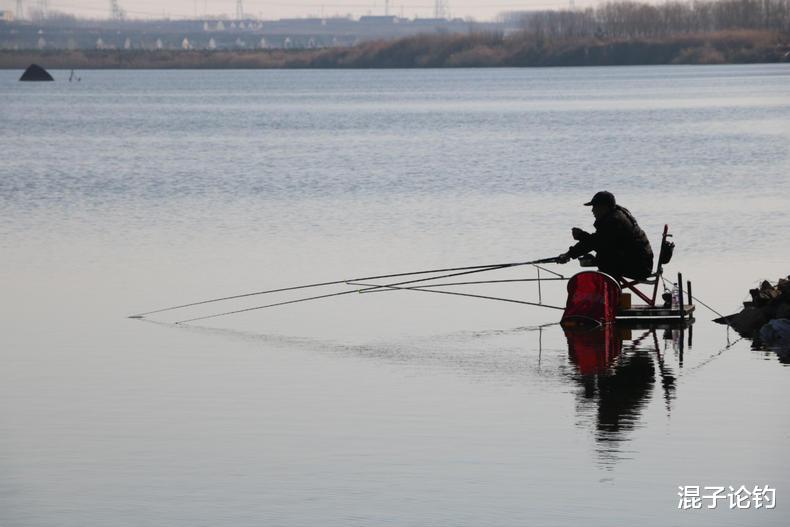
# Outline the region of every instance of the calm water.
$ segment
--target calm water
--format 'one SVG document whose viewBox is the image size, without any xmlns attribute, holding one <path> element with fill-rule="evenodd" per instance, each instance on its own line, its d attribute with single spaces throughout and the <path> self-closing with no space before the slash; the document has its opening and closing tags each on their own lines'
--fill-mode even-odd
<svg viewBox="0 0 790 527">
<path fill-rule="evenodd" d="M 589 363 L 556 324 L 557 311 L 459 297 L 401 292 L 347 296 L 174 327 L 174 320 L 295 297 L 254 298 L 154 316 L 149 322 L 126 319 L 128 314 L 205 298 L 309 282 L 436 267 L 515 261 L 557 255 L 570 245 L 569 227 L 592 225 L 585 202 L 597 189 L 611 189 L 657 243 L 663 223 L 670 223 L 678 248 L 667 273 L 683 272 L 700 298 L 720 312 L 734 312 L 755 282 L 789 274 L 790 66 L 757 66 L 425 71 L 81 72 L 82 83 L 67 83 L 68 72 L 53 72 L 58 82 L 42 85 L 18 84 L 18 72 L 0 72 L 0 251 L 0 321 L 0 526 L 413 525 L 786 525 L 790 517 L 789 398 L 787 359 L 773 351 L 757 351 L 698 311 L 693 336 L 635 331 L 611 350 L 611 363 Z M 776 487 L 774 510 L 678 510 L 677 485 L 742 486 Z M 536 300 L 534 284 L 469 286 L 465 291 Z M 562 282 L 541 289 L 545 302 L 564 303 Z M 491 279 L 534 277 L 534 269 L 488 272 Z M 578 268 L 571 264 L 554 269 L 570 275 Z"/>
</svg>

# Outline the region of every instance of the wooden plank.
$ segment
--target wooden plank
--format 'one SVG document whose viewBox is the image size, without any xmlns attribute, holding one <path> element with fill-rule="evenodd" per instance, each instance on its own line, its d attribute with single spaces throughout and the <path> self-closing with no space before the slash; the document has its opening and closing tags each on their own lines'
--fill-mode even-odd
<svg viewBox="0 0 790 527">
<path fill-rule="evenodd" d="M 642 329 L 655 329 L 659 330 L 668 329 L 690 329 L 695 321 L 693 317 L 688 316 L 682 320 L 678 317 L 656 318 L 635 318 L 617 319 L 615 323 L 617 327 L 630 328 L 637 330 Z"/>
<path fill-rule="evenodd" d="M 633 318 L 638 319 L 661 318 L 681 318 L 681 310 L 677 308 L 652 307 L 648 306 L 634 306 L 629 309 L 618 310 L 616 317 L 619 319 Z M 689 316 L 694 312 L 695 308 L 694 304 L 688 304 L 683 306 L 682 316 Z"/>
</svg>

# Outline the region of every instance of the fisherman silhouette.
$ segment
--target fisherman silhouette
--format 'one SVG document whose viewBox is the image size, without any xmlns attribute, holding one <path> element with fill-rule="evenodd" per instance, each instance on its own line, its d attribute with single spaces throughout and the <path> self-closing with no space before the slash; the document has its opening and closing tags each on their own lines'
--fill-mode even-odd
<svg viewBox="0 0 790 527">
<path fill-rule="evenodd" d="M 647 278 L 652 273 L 653 263 L 653 252 L 647 237 L 631 213 L 625 208 L 617 204 L 614 195 L 607 191 L 601 191 L 596 193 L 586 206 L 592 206 L 592 212 L 595 218 L 595 233 L 589 233 L 577 227 L 572 228 L 572 238 L 578 242 L 556 258 L 559 263 L 566 263 L 571 259 L 582 257 L 595 250 L 595 263 L 600 271 L 616 277 L 627 277 L 640 280 Z"/>
</svg>

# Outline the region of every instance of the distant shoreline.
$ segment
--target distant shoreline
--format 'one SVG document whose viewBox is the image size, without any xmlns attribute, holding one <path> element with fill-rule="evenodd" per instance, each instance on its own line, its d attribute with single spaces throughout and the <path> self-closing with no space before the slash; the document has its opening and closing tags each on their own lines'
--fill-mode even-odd
<svg viewBox="0 0 790 527">
<path fill-rule="evenodd" d="M 390 41 L 367 42 L 351 47 L 290 50 L 275 49 L 243 50 L 0 50 L 0 69 L 24 69 L 33 62 L 49 69 L 385 69 L 410 68 L 511 67 L 591 66 L 693 64 L 737 64 L 790 62 L 790 33 L 762 30 L 732 30 L 664 37 L 607 39 L 594 37 L 555 39 L 541 39 L 529 34 L 505 37 L 497 33 L 474 33 L 458 35 L 421 35 Z"/>
</svg>

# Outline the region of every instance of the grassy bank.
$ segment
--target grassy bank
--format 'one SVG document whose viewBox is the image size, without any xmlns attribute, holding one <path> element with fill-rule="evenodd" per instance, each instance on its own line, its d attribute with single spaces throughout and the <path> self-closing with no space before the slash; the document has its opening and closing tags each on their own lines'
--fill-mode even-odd
<svg viewBox="0 0 790 527">
<path fill-rule="evenodd" d="M 310 50 L 235 50 L 231 51 L 185 50 L 144 51 L 140 50 L 0 51 L 0 69 L 22 69 L 32 63 L 55 69 L 237 69 L 296 68 L 372 68 L 483 67 L 590 66 L 626 65 L 755 63 L 790 61 L 790 34 L 765 30 L 733 30 L 664 37 L 626 38 L 607 38 L 587 37 L 546 39 L 527 32 L 505 37 L 499 34 L 423 35 L 392 41 L 368 42 L 353 47 Z"/>
</svg>

